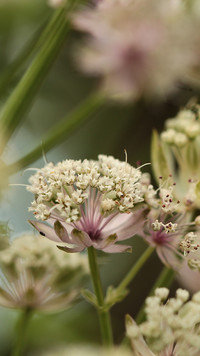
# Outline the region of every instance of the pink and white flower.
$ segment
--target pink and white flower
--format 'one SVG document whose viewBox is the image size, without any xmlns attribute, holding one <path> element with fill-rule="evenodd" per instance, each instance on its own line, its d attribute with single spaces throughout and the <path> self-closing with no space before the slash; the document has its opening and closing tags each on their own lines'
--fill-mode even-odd
<svg viewBox="0 0 200 356">
<path fill-rule="evenodd" d="M 76 28 L 88 34 L 88 39 L 79 51 L 77 51 L 77 63 L 84 71 L 91 75 L 100 76 L 102 79 L 101 87 L 105 94 L 118 99 L 137 99 L 140 95 L 149 96 L 159 96 L 174 89 L 177 81 L 183 80 L 189 70 L 196 62 L 196 53 L 192 48 L 192 40 L 194 36 L 191 35 L 192 26 L 188 21 L 188 15 L 184 9 L 183 1 L 175 5 L 173 1 L 167 1 L 128 0 L 124 1 L 118 0 L 109 1 L 103 0 L 98 2 L 96 7 L 83 10 L 75 14 L 72 20 Z"/>
<path fill-rule="evenodd" d="M 117 242 L 126 240 L 139 232 L 142 228 L 145 218 L 144 187 L 141 182 L 142 178 L 142 174 L 139 168 L 134 168 L 126 162 L 121 162 L 111 156 L 100 155 L 97 162 L 88 160 L 80 161 L 67 160 L 54 165 L 52 162 L 39 171 L 29 179 L 31 184 L 27 189 L 36 195 L 30 210 L 34 211 L 35 217 L 47 222 L 31 221 L 31 224 L 44 236 L 56 242 L 60 248 L 68 252 L 74 252 L 81 251 L 91 246 L 102 251 L 114 253 L 130 250 L 131 246 L 117 244 Z"/>
</svg>

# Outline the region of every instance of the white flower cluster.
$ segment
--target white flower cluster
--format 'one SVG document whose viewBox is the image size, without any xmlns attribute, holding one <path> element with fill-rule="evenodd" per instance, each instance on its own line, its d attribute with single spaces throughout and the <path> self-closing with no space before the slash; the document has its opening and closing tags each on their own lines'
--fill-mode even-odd
<svg viewBox="0 0 200 356">
<path fill-rule="evenodd" d="M 88 271 L 88 266 L 86 257 L 78 254 L 66 254 L 62 252 L 52 243 L 45 239 L 32 234 L 25 234 L 14 240 L 10 246 L 0 252 L 0 305 L 12 308 L 24 308 L 28 307 L 40 310 L 58 310 L 67 307 L 78 295 L 82 286 L 83 277 L 87 275 Z"/>
<path fill-rule="evenodd" d="M 160 138 L 155 132 L 153 136 L 152 151 L 152 164 L 156 178 L 162 175 L 165 180 L 170 173 L 176 182 L 176 186 L 174 190 L 174 194 L 178 199 L 182 201 L 185 211 L 193 211 L 200 208 L 200 181 L 199 183 L 200 172 L 200 105 L 192 100 L 173 118 L 166 120 L 166 129 L 161 133 Z"/>
<path fill-rule="evenodd" d="M 140 170 L 133 167 L 127 163 L 119 161 L 111 156 L 99 155 L 98 161 L 86 160 L 82 161 L 66 160 L 55 165 L 51 162 L 43 168 L 38 170 L 36 174 L 30 177 L 31 185 L 26 188 L 36 196 L 29 210 L 34 211 L 36 219 L 45 220 L 49 218 L 52 212 L 54 215 L 58 214 L 68 223 L 76 221 L 81 217 L 81 205 L 85 203 L 84 209 L 88 210 L 87 204 L 92 204 L 100 202 L 102 214 L 111 213 L 114 211 L 125 212 L 129 212 L 133 209 L 135 205 L 143 201 L 144 189 L 140 181 L 142 174 Z M 87 200 L 90 195 L 90 201 Z"/>
<path fill-rule="evenodd" d="M 169 188 L 160 188 L 160 197 L 161 201 L 160 202 L 162 211 L 168 214 L 175 213 L 173 212 L 178 212 L 180 207 L 180 201 L 178 201 L 174 198 L 173 191 L 174 187 L 172 186 L 167 187 Z"/>
<path fill-rule="evenodd" d="M 152 224 L 153 229 L 154 231 L 158 231 L 162 229 L 163 228 L 166 233 L 172 233 L 176 232 L 176 229 L 178 225 L 179 224 L 175 223 L 169 222 L 165 224 L 163 222 L 159 222 L 157 218 Z"/>
<path fill-rule="evenodd" d="M 188 109 L 181 110 L 175 118 L 169 119 L 166 122 L 166 131 L 164 131 L 161 135 L 161 139 L 168 144 L 172 144 L 179 147 L 183 147 L 187 145 L 188 142 L 195 139 L 200 133 L 200 123 L 199 119 L 200 115 L 200 109 L 199 105 L 195 105 L 195 111 Z"/>
<path fill-rule="evenodd" d="M 189 295 L 188 291 L 181 289 L 176 290 L 176 298 L 171 298 L 166 301 L 169 291 L 167 288 L 159 288 L 155 290 L 155 295 L 146 299 L 146 312 L 147 320 L 138 326 L 136 324 L 129 316 L 127 319 L 127 333 L 131 340 L 134 349 L 139 350 L 139 343 L 144 346 L 144 341 L 141 336 L 144 336 L 146 341 L 149 346 L 149 353 L 142 353 L 142 355 L 154 355 L 151 351 L 158 355 L 169 355 L 166 351 L 170 347 L 174 350 L 172 355 L 181 356 L 186 356 L 199 355 L 200 349 L 200 292 L 195 293 L 189 302 Z"/>
</svg>

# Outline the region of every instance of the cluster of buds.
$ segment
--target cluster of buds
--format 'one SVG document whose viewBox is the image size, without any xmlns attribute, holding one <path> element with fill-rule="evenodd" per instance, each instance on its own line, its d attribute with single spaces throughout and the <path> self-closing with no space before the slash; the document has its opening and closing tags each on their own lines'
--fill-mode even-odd
<svg viewBox="0 0 200 356">
<path fill-rule="evenodd" d="M 52 311 L 68 308 L 79 295 L 85 279 L 88 273 L 88 268 L 86 256 L 65 254 L 57 249 L 51 242 L 46 239 L 30 234 L 26 234 L 16 239 L 9 246 L 0 252 L 0 305 L 5 307 L 14 308 L 31 309 L 41 311 Z"/>
<path fill-rule="evenodd" d="M 38 220 L 42 220 L 47 222 L 47 224 L 35 221 L 31 221 L 32 225 L 43 235 L 59 244 L 61 248 L 68 252 L 73 252 L 82 251 L 84 248 L 92 246 L 106 252 L 119 252 L 126 251 L 131 246 L 120 245 L 115 243 L 129 238 L 136 234 L 140 229 L 144 222 L 144 203 L 145 190 L 148 190 L 148 186 L 144 186 L 142 180 L 143 176 L 139 168 L 135 168 L 126 162 L 122 162 L 116 159 L 111 156 L 99 155 L 97 161 L 87 160 L 82 161 L 66 160 L 55 165 L 51 163 L 42 168 L 37 170 L 36 174 L 30 177 L 31 185 L 26 188 L 34 194 L 35 198 L 30 209 Z"/>
<path fill-rule="evenodd" d="M 146 321 L 138 326 L 130 316 L 127 316 L 127 334 L 131 341 L 134 352 L 134 355 L 153 356 L 167 356 L 171 355 L 178 356 L 195 356 L 199 355 L 200 349 L 200 291 L 194 294 L 191 300 L 189 300 L 189 294 L 187 290 L 179 289 L 176 292 L 176 297 L 167 299 L 169 292 L 168 288 L 159 288 L 155 290 L 155 295 L 146 299 Z"/>
</svg>

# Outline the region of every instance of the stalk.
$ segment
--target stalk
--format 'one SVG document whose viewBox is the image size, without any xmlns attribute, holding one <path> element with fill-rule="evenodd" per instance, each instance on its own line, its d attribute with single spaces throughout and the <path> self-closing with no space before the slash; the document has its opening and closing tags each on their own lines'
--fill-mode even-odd
<svg viewBox="0 0 200 356">
<path fill-rule="evenodd" d="M 60 122 L 51 129 L 49 131 L 41 140 L 42 144 L 39 145 L 29 153 L 17 161 L 13 163 L 7 167 L 9 174 L 15 173 L 20 169 L 24 169 L 29 165 L 42 156 L 43 152 L 47 153 L 51 149 L 56 145 L 61 143 L 69 137 L 71 133 L 77 129 L 90 118 L 92 114 L 96 112 L 102 105 L 104 102 L 103 97 L 95 94 L 88 97 L 75 109 L 70 113 Z"/>
<path fill-rule="evenodd" d="M 154 248 L 150 246 L 149 246 L 140 257 L 136 263 L 133 266 L 128 273 L 121 282 L 117 288 L 117 292 L 121 292 L 126 289 L 126 288 L 134 278 L 152 254 L 154 250 Z"/>
<path fill-rule="evenodd" d="M 16 326 L 16 334 L 14 342 L 13 349 L 11 353 L 11 356 L 23 356 L 25 347 L 26 346 L 28 330 L 28 325 L 32 316 L 32 312 L 33 313 L 31 309 L 27 308 L 28 309 L 23 310 L 21 315 Z"/>
<path fill-rule="evenodd" d="M 111 346 L 113 342 L 112 331 L 112 330 L 109 311 L 105 311 L 100 309 L 104 307 L 104 298 L 101 281 L 96 259 L 96 254 L 95 250 L 92 246 L 88 248 L 88 257 L 91 275 L 92 280 L 95 293 L 97 298 L 98 306 L 98 313 L 101 331 L 102 339 L 104 346 Z"/>
<path fill-rule="evenodd" d="M 18 126 L 23 120 L 33 101 L 37 92 L 54 62 L 65 39 L 69 27 L 69 23 L 66 18 L 66 12 L 70 12 L 76 2 L 71 0 L 67 9 L 62 8 L 57 10 L 53 16 L 53 18 L 47 26 L 40 38 L 46 38 L 40 49 L 22 78 L 3 107 L 0 116 L 0 124 L 1 140 L 0 153 L 2 153 L 8 141 Z M 41 39 L 39 39 L 39 46 L 41 43 Z"/>
<path fill-rule="evenodd" d="M 153 295 L 156 288 L 163 287 L 170 287 L 174 279 L 174 276 L 175 274 L 173 270 L 168 268 L 169 267 L 163 267 L 163 268 L 150 291 L 149 296 L 151 296 Z M 144 303 L 138 314 L 136 318 L 136 321 L 138 324 L 144 321 L 145 315 L 145 306 Z"/>
</svg>

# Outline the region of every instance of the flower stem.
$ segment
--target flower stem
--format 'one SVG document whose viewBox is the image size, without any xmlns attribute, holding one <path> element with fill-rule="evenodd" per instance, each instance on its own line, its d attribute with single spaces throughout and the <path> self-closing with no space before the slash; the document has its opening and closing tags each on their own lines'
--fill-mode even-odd
<svg viewBox="0 0 200 356">
<path fill-rule="evenodd" d="M 154 250 L 154 248 L 150 246 L 150 247 L 147 248 L 138 260 L 133 266 L 126 276 L 125 277 L 121 282 L 117 288 L 117 291 L 120 292 L 124 290 L 130 283 L 137 274 L 148 259 L 150 257 Z"/>
<path fill-rule="evenodd" d="M 69 28 L 69 23 L 66 19 L 66 10 L 62 8 L 56 11 L 48 26 L 51 28 L 49 32 L 47 27 L 44 31 L 45 35 L 40 36 L 46 38 L 39 51 L 33 60 L 29 67 L 9 98 L 6 102 L 1 112 L 0 119 L 1 145 L 1 153 L 4 149 L 8 141 L 17 127 L 21 122 L 25 114 L 29 109 L 38 90 L 57 56 L 58 53 L 65 39 L 66 34 Z M 75 1 L 70 0 L 67 11 L 69 12 L 74 7 Z M 45 37 L 48 32 L 48 38 Z M 41 39 L 38 40 L 41 44 Z"/>
<path fill-rule="evenodd" d="M 16 336 L 14 342 L 13 349 L 11 353 L 11 356 L 22 356 L 24 351 L 25 346 L 26 346 L 28 330 L 28 324 L 31 318 L 33 313 L 32 309 L 28 308 L 26 308 L 22 313 L 20 316 L 20 317 L 16 326 Z"/>
<path fill-rule="evenodd" d="M 98 304 L 98 312 L 103 344 L 106 346 L 111 346 L 112 344 L 112 330 L 109 311 L 107 311 L 103 310 L 104 302 L 104 298 L 101 281 L 99 272 L 96 259 L 96 254 L 95 250 L 92 246 L 88 248 L 88 257 L 90 269 L 93 285 L 97 300 Z"/>
<path fill-rule="evenodd" d="M 74 110 L 70 113 L 60 122 L 51 129 L 42 139 L 42 145 L 38 145 L 35 149 L 17 161 L 12 164 L 8 166 L 9 174 L 12 174 L 16 172 L 20 169 L 24 169 L 28 165 L 32 163 L 36 160 L 42 156 L 43 151 L 46 153 L 57 144 L 58 144 L 65 140 L 71 133 L 71 132 L 80 127 L 83 123 L 89 119 L 91 115 L 100 108 L 104 101 L 103 97 L 96 94 L 90 96 Z"/>
<path fill-rule="evenodd" d="M 173 270 L 168 268 L 169 267 L 163 267 L 163 268 L 150 291 L 149 296 L 153 295 L 156 288 L 163 287 L 170 287 L 174 279 L 174 272 Z M 143 322 L 145 317 L 145 313 L 144 310 L 145 306 L 144 303 L 138 314 L 136 318 L 137 323 L 139 323 Z"/>
</svg>

